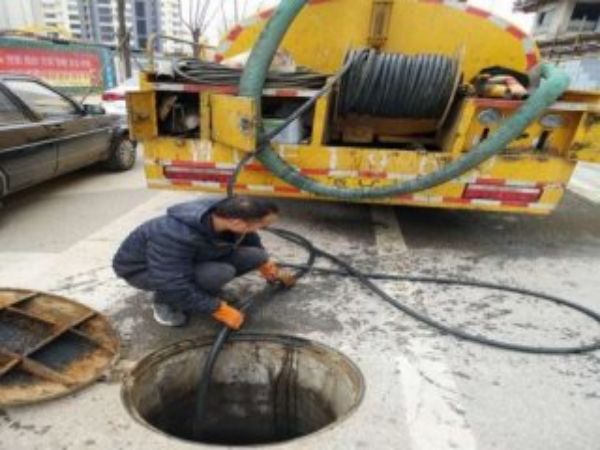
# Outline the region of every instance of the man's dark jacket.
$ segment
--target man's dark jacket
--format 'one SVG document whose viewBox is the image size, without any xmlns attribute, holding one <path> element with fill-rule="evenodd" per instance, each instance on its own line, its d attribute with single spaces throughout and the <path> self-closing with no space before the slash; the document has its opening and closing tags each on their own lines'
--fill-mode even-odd
<svg viewBox="0 0 600 450">
<path fill-rule="evenodd" d="M 218 300 L 195 284 L 195 268 L 197 264 L 216 260 L 229 256 L 237 246 L 248 246 L 263 247 L 257 233 L 248 234 L 240 241 L 241 236 L 233 233 L 215 233 L 210 218 L 211 211 L 221 199 L 203 199 L 176 205 L 168 209 L 166 215 L 147 221 L 134 230 L 121 245 L 113 260 L 113 267 L 116 274 L 126 280 L 143 272 L 152 289 L 160 300 L 172 304 L 179 305 L 185 309 L 210 313 L 214 312 L 218 306 Z"/>
</svg>

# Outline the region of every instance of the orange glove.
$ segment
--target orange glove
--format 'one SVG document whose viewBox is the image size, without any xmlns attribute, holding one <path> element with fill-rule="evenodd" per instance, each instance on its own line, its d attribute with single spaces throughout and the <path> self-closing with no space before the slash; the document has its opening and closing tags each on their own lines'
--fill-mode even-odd
<svg viewBox="0 0 600 450">
<path fill-rule="evenodd" d="M 243 313 L 237 309 L 230 306 L 224 301 L 221 301 L 220 305 L 216 311 L 211 316 L 218 321 L 223 323 L 230 328 L 235 330 L 239 330 L 245 319 L 245 317 Z"/>
<path fill-rule="evenodd" d="M 268 261 L 260 267 L 259 270 L 262 276 L 270 283 L 281 282 L 284 286 L 289 287 L 293 286 L 297 282 L 295 275 L 291 271 L 279 268 L 275 262 L 271 261 Z"/>
</svg>

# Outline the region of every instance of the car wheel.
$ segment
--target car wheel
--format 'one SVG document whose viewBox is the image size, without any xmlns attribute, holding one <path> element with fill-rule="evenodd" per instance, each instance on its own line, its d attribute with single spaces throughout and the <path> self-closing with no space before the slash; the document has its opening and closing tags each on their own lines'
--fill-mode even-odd
<svg viewBox="0 0 600 450">
<path fill-rule="evenodd" d="M 126 136 L 121 136 L 116 141 L 110 157 L 105 163 L 105 167 L 114 171 L 125 171 L 131 169 L 135 163 L 137 155 L 135 143 Z"/>
</svg>

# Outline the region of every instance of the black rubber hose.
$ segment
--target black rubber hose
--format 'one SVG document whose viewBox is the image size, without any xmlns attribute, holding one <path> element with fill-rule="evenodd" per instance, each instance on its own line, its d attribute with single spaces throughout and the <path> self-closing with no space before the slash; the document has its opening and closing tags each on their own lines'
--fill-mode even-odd
<svg viewBox="0 0 600 450">
<path fill-rule="evenodd" d="M 340 258 L 310 244 L 307 250 L 315 252 L 317 256 L 324 257 L 345 270 L 337 271 L 329 269 L 311 269 L 319 272 L 337 275 L 351 276 L 391 305 L 418 321 L 425 323 L 441 332 L 463 340 L 500 349 L 533 354 L 574 354 L 590 352 L 600 350 L 600 342 L 580 346 L 568 347 L 542 347 L 508 343 L 465 332 L 457 328 L 447 326 L 403 304 L 388 294 L 370 280 L 374 279 L 391 280 L 465 286 L 504 291 L 528 296 L 560 305 L 579 312 L 600 324 L 600 315 L 592 310 L 564 299 L 531 290 L 479 281 L 471 280 L 464 280 L 407 275 L 367 274 L 356 269 L 351 265 Z M 301 242 L 296 234 L 286 230 L 276 229 L 270 231 L 284 239 L 297 244 Z"/>
<path fill-rule="evenodd" d="M 306 101 L 289 116 L 284 120 L 282 124 L 270 131 L 262 134 L 257 151 L 246 153 L 236 166 L 234 171 L 227 184 L 227 196 L 230 197 L 234 196 L 235 186 L 241 172 L 245 166 L 251 159 L 255 157 L 258 152 L 265 148 L 264 144 L 270 142 L 281 132 L 286 128 L 295 120 L 307 111 L 322 97 L 330 91 L 349 70 L 352 62 L 347 60 L 342 68 L 332 77 L 328 81 L 325 86 L 318 91 L 315 95 Z"/>
<path fill-rule="evenodd" d="M 218 333 L 204 364 L 196 393 L 196 404 L 194 426 L 194 433 L 197 438 L 203 435 L 203 419 L 206 408 L 207 395 L 215 364 L 223 346 L 229 337 L 232 331 L 229 327 L 223 326 Z M 308 257 L 306 263 L 300 267 L 296 273 L 297 280 L 308 273 L 314 264 L 317 253 L 310 242 L 301 236 L 295 236 L 291 236 L 288 240 L 307 250 Z M 247 315 L 255 305 L 258 298 L 273 297 L 287 288 L 278 282 L 277 284 L 268 285 L 265 289 L 244 301 L 238 309 Z"/>
<path fill-rule="evenodd" d="M 255 157 L 255 152 L 247 152 L 244 156 L 239 162 L 236 166 L 234 171 L 231 176 L 228 180 L 226 189 L 227 197 L 232 198 L 235 194 L 235 186 L 242 170 L 249 161 Z"/>
<path fill-rule="evenodd" d="M 340 258 L 314 246 L 309 240 L 300 235 L 287 230 L 273 228 L 268 231 L 307 250 L 309 260 L 304 265 L 281 263 L 282 266 L 297 269 L 298 279 L 311 271 L 329 275 L 353 277 L 362 285 L 396 308 L 416 320 L 426 324 L 441 332 L 463 340 L 499 349 L 531 354 L 559 355 L 587 353 L 600 350 L 600 342 L 574 347 L 542 347 L 508 343 L 468 333 L 456 328 L 445 325 L 403 304 L 392 297 L 372 282 L 373 279 L 464 286 L 509 292 L 551 302 L 579 312 L 600 324 L 600 314 L 590 309 L 561 298 L 527 289 L 474 280 L 465 280 L 415 275 L 396 275 L 377 273 L 365 273 L 356 269 L 350 264 Z M 196 394 L 195 429 L 196 436 L 201 436 L 208 389 L 217 358 L 231 331 L 228 327 L 224 326 L 218 334 L 204 365 Z M 247 314 L 255 304 L 255 298 L 267 296 L 272 297 L 285 289 L 282 285 L 273 285 L 245 301 L 239 309 Z M 326 258 L 343 269 L 315 268 L 314 264 L 317 257 Z"/>
<path fill-rule="evenodd" d="M 205 85 L 219 85 L 238 86 L 243 70 L 226 66 L 221 64 L 192 58 L 182 58 L 174 61 L 172 65 L 173 70 L 176 80 Z M 314 72 L 306 68 L 299 67 L 293 72 L 288 73 L 284 72 L 269 72 L 265 85 L 265 87 L 281 89 L 290 88 L 319 89 L 324 85 L 327 79 L 327 75 Z"/>
</svg>

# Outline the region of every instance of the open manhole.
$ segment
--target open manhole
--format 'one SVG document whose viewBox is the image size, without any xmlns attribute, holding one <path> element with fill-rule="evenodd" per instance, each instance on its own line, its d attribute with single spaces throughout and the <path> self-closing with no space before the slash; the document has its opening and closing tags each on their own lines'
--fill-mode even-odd
<svg viewBox="0 0 600 450">
<path fill-rule="evenodd" d="M 117 334 L 103 315 L 79 303 L 52 294 L 18 289 L 0 289 L 0 406 L 10 406 L 31 403 L 58 397 L 72 392 L 95 381 L 118 356 L 119 344 Z"/>
<path fill-rule="evenodd" d="M 242 334 L 231 337 L 217 359 L 206 402 L 201 428 L 194 423 L 196 395 L 202 368 L 212 345 L 212 339 L 198 339 L 181 342 L 144 357 L 125 379 L 122 394 L 127 408 L 136 420 L 156 431 L 189 441 L 225 445 L 255 445 L 282 442 L 301 437 L 332 426 L 350 414 L 360 404 L 364 391 L 364 380 L 359 370 L 347 357 L 332 349 L 317 343 L 293 337 L 282 336 Z"/>
</svg>

